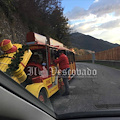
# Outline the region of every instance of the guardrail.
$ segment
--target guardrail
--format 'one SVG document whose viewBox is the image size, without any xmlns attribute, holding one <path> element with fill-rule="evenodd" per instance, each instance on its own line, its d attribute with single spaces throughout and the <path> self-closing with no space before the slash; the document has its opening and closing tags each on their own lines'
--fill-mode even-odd
<svg viewBox="0 0 120 120">
<path fill-rule="evenodd" d="M 120 69 L 120 46 L 107 50 L 99 52 L 86 55 L 82 55 L 80 56 L 76 55 L 75 58 L 76 62 L 90 62 L 104 65 Z"/>
<path fill-rule="evenodd" d="M 108 60 L 106 61 L 112 60 L 119 61 L 120 59 L 120 46 L 117 47 L 103 51 L 95 53 L 95 57 L 96 58 L 93 58 L 94 56 L 93 54 L 83 55 L 80 56 L 76 55 L 75 57 L 76 61 L 86 61 L 96 59 L 94 60 Z"/>
</svg>

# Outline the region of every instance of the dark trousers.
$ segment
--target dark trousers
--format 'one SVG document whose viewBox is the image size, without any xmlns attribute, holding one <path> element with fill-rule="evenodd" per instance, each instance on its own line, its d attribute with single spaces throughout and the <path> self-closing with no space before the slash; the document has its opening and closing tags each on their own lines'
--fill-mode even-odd
<svg viewBox="0 0 120 120">
<path fill-rule="evenodd" d="M 63 70 L 62 71 L 62 76 L 65 87 L 65 93 L 69 93 L 69 84 L 68 79 L 69 73 L 68 75 L 69 71 L 70 68 L 68 68 Z"/>
</svg>

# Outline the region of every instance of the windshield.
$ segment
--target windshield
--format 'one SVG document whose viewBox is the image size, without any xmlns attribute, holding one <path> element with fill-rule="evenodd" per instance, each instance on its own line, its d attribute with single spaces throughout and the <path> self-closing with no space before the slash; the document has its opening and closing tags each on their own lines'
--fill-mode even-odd
<svg viewBox="0 0 120 120">
<path fill-rule="evenodd" d="M 31 2 L 28 0 L 5 0 L 7 1 L 1 0 L 0 5 L 0 10 L 1 14 L 0 21 L 0 70 L 5 73 L 6 73 L 16 82 L 26 90 L 30 92 L 36 98 L 46 106 L 59 115 L 68 113 L 87 112 L 97 111 L 104 110 L 119 110 L 120 108 L 120 46 L 120 37 L 119 33 L 120 29 L 120 1 L 116 0 L 46 0 L 31 0 Z M 27 35 L 29 32 L 31 36 Z M 26 41 L 26 34 L 27 38 L 28 41 Z"/>
</svg>

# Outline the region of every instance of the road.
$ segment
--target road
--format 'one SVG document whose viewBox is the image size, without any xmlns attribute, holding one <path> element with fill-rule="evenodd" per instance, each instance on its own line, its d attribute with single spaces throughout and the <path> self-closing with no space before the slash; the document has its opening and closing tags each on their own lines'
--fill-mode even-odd
<svg viewBox="0 0 120 120">
<path fill-rule="evenodd" d="M 98 72 L 93 75 L 82 75 L 86 73 L 84 73 L 81 75 L 77 75 L 71 80 L 69 85 L 70 87 L 70 95 L 68 96 L 61 96 L 61 94 L 56 94 L 51 97 L 51 101 L 53 106 L 56 113 L 59 114 L 74 112 L 86 112 L 98 110 L 115 109 L 119 109 L 120 107 L 120 70 L 96 64 L 88 63 L 81 63 L 79 62 L 75 64 L 78 70 L 79 68 L 82 72 L 86 70 L 92 71 L 95 70 Z"/>
</svg>

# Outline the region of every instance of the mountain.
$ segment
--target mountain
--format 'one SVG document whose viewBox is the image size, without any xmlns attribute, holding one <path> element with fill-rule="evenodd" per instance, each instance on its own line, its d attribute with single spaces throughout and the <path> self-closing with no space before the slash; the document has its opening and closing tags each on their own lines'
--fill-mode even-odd
<svg viewBox="0 0 120 120">
<path fill-rule="evenodd" d="M 102 51 L 113 48 L 114 47 L 120 46 L 118 44 L 114 44 L 100 39 L 95 38 L 89 35 L 86 35 L 81 33 L 75 32 L 77 33 L 72 33 L 70 37 L 70 42 L 71 40 L 72 47 L 75 47 L 79 49 L 84 49 L 91 50 L 97 52 Z"/>
</svg>

